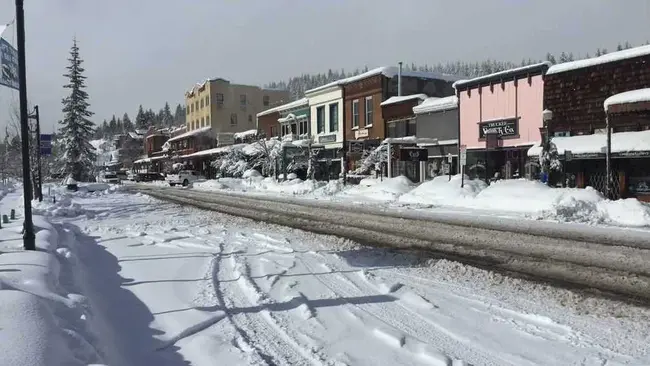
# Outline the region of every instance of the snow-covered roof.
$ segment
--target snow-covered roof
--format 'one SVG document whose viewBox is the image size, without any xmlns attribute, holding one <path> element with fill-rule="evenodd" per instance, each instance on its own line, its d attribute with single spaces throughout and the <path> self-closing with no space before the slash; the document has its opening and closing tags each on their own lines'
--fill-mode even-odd
<svg viewBox="0 0 650 366">
<path fill-rule="evenodd" d="M 197 135 L 211 131 L 211 126 L 207 126 L 195 130 L 189 131 L 187 132 L 171 138 L 167 142 L 171 142 L 179 140 L 188 137 Z"/>
<path fill-rule="evenodd" d="M 286 116 L 287 117 L 279 118 L 278 121 L 279 123 L 283 123 L 293 121 L 308 119 L 306 114 L 295 115 L 291 113 Z"/>
<path fill-rule="evenodd" d="M 416 114 L 429 113 L 458 108 L 458 98 L 455 96 L 450 96 L 448 97 L 440 98 L 432 97 L 425 99 L 422 103 L 418 105 L 413 107 L 413 112 Z"/>
<path fill-rule="evenodd" d="M 236 139 L 243 139 L 256 136 L 258 132 L 258 130 L 256 129 L 252 129 L 250 130 L 244 131 L 242 132 L 234 133 L 233 137 Z"/>
<path fill-rule="evenodd" d="M 607 134 L 598 134 L 563 137 L 553 137 L 551 140 L 558 150 L 558 154 L 563 155 L 567 149 L 574 154 L 600 154 L 606 152 Z M 650 131 L 634 131 L 632 132 L 620 132 L 612 134 L 611 149 L 612 153 L 624 153 L 631 152 L 650 151 Z M 537 144 L 528 150 L 528 156 L 538 156 L 542 150 L 541 144 Z"/>
<path fill-rule="evenodd" d="M 647 45 L 610 53 L 596 57 L 553 65 L 547 70 L 547 75 L 560 73 L 607 63 L 614 62 L 641 56 L 650 55 L 650 45 Z"/>
<path fill-rule="evenodd" d="M 438 144 L 438 138 L 428 138 L 412 136 L 407 136 L 405 137 L 391 138 L 387 138 L 382 141 L 382 144 L 389 144 L 387 143 L 394 144 Z"/>
<path fill-rule="evenodd" d="M 151 162 L 168 158 L 168 156 L 166 155 L 160 155 L 162 156 L 150 157 L 139 159 L 133 162 L 135 164 L 143 163 L 147 163 Z"/>
<path fill-rule="evenodd" d="M 420 94 L 415 94 L 403 96 L 394 96 L 389 98 L 385 101 L 379 105 L 384 106 L 399 103 L 406 101 L 417 99 L 421 100 L 425 100 L 428 96 L 425 94 Z"/>
<path fill-rule="evenodd" d="M 248 144 L 237 144 L 235 145 L 231 145 L 218 147 L 216 148 L 199 151 L 191 154 L 180 156 L 180 158 L 189 158 L 202 156 L 213 155 L 224 153 L 236 148 L 240 148 Z"/>
<path fill-rule="evenodd" d="M 482 83 L 486 83 L 492 81 L 523 75 L 533 72 L 543 71 L 548 69 L 551 63 L 547 61 L 539 63 L 525 66 L 502 71 L 466 80 L 461 80 L 457 81 L 452 85 L 456 90 L 465 88 Z"/>
<path fill-rule="evenodd" d="M 129 137 L 133 139 L 142 139 L 145 137 L 141 134 L 139 134 L 135 132 L 128 132 Z"/>
<path fill-rule="evenodd" d="M 644 102 L 650 102 L 650 88 L 643 89 L 633 90 L 614 95 L 608 98 L 604 102 L 604 108 L 606 112 L 609 108 L 609 107 L 615 105 L 635 103 Z"/>
<path fill-rule="evenodd" d="M 377 75 L 383 75 L 389 78 L 392 78 L 398 75 L 400 69 L 396 66 L 385 66 L 383 67 L 379 67 L 357 75 L 335 81 L 316 88 L 311 89 L 306 91 L 305 94 L 309 94 L 335 86 L 340 86 L 344 85 Z M 447 74 L 432 72 L 410 71 L 402 70 L 402 77 L 409 77 L 429 79 L 435 79 L 447 81 L 456 81 L 460 78 L 456 76 Z"/>
<path fill-rule="evenodd" d="M 279 112 L 299 107 L 304 106 L 309 104 L 309 102 L 308 98 L 303 98 L 292 102 L 272 108 L 268 109 L 257 114 L 257 118 L 258 117 L 270 114 L 275 112 Z"/>
</svg>

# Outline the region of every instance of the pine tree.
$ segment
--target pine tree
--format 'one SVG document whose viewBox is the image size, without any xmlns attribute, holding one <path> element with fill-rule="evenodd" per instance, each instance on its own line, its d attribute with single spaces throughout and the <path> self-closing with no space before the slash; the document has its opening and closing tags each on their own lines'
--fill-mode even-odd
<svg viewBox="0 0 650 366">
<path fill-rule="evenodd" d="M 115 115 L 113 115 L 109 123 L 109 129 L 108 133 L 111 137 L 112 136 L 118 133 L 117 123 Z"/>
<path fill-rule="evenodd" d="M 80 57 L 76 40 L 74 38 L 70 53 L 68 71 L 64 76 L 70 81 L 63 87 L 70 90 L 70 95 L 62 99 L 64 117 L 60 124 L 62 155 L 65 173 L 78 181 L 88 180 L 92 176 L 94 164 L 96 157 L 94 149 L 89 142 L 94 133 L 93 124 L 89 119 L 93 114 L 89 109 L 88 96 L 85 83 L 86 78 L 83 74 L 85 70 L 82 66 L 83 61 Z"/>
<path fill-rule="evenodd" d="M 623 47 L 620 42 L 617 46 L 617 51 L 622 51 L 623 49 Z"/>
<path fill-rule="evenodd" d="M 185 114 L 186 112 L 184 108 L 181 104 L 177 104 L 174 115 L 174 125 L 180 125 L 185 124 Z"/>
<path fill-rule="evenodd" d="M 169 127 L 173 125 L 174 121 L 174 117 L 171 112 L 171 109 L 168 102 L 166 102 L 163 111 L 161 120 L 163 127 Z"/>
<path fill-rule="evenodd" d="M 546 60 L 552 63 L 552 64 L 556 64 L 557 63 L 554 55 L 552 55 L 549 51 L 546 56 Z"/>
<path fill-rule="evenodd" d="M 132 131 L 134 128 L 134 126 L 127 113 L 124 113 L 124 114 L 122 118 L 122 122 L 124 131 L 127 132 Z"/>
<path fill-rule="evenodd" d="M 145 129 L 149 126 L 147 126 L 148 121 L 143 108 L 140 104 L 136 117 L 135 124 L 135 128 L 138 129 Z"/>
</svg>

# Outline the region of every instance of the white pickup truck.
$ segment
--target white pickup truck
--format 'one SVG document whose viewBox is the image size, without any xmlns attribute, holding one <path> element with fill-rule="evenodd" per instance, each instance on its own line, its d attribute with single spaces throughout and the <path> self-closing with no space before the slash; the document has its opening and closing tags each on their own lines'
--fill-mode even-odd
<svg viewBox="0 0 650 366">
<path fill-rule="evenodd" d="M 182 170 L 177 173 L 169 174 L 165 177 L 170 186 L 180 185 L 184 186 L 188 186 L 190 184 L 200 180 L 204 180 L 205 178 L 195 171 L 191 170 Z"/>
</svg>

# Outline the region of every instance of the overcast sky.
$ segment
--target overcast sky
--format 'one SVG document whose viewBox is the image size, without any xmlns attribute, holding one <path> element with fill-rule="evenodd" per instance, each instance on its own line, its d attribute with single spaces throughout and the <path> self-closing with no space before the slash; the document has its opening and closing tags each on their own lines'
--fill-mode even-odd
<svg viewBox="0 0 650 366">
<path fill-rule="evenodd" d="M 133 118 L 139 104 L 158 110 L 167 100 L 173 106 L 183 100 L 183 92 L 199 80 L 209 77 L 222 77 L 238 83 L 263 84 L 307 72 L 321 72 L 334 69 L 394 64 L 398 61 L 430 63 L 458 60 L 474 61 L 489 58 L 519 62 L 522 58 L 543 58 L 546 52 L 572 51 L 577 54 L 592 53 L 600 46 L 613 51 L 618 43 L 628 41 L 636 46 L 650 39 L 650 1 L 642 0 L 283 0 L 25 0 L 27 42 L 28 92 L 30 103 L 40 105 L 43 128 L 48 132 L 61 117 L 61 100 L 65 95 L 63 74 L 72 40 L 76 35 L 85 64 L 91 107 L 96 122 L 127 111 Z M 2 87 L 0 91 L 0 136 L 10 116 L 11 104 L 18 100 L 17 94 Z M 0 23 L 9 23 L 14 17 L 14 0 L 0 0 Z M 11 26 L 2 37 L 15 43 L 15 32 Z"/>
</svg>

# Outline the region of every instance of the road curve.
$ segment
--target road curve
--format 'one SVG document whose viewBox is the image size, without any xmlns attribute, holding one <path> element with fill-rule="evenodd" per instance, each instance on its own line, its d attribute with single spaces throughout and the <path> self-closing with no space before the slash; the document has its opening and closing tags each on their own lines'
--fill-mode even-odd
<svg viewBox="0 0 650 366">
<path fill-rule="evenodd" d="M 562 233 L 555 238 L 550 230 L 545 236 L 517 231 L 504 231 L 466 225 L 453 225 L 449 223 L 371 213 L 367 210 L 360 212 L 348 208 L 320 206 L 271 200 L 212 192 L 152 186 L 133 186 L 129 189 L 160 199 L 256 220 L 323 234 L 343 237 L 363 244 L 408 249 L 426 250 L 434 255 L 492 270 L 568 286 L 575 286 L 646 303 L 650 302 L 650 250 L 642 243 L 641 248 L 599 243 L 595 240 L 570 240 L 563 237 Z"/>
</svg>

